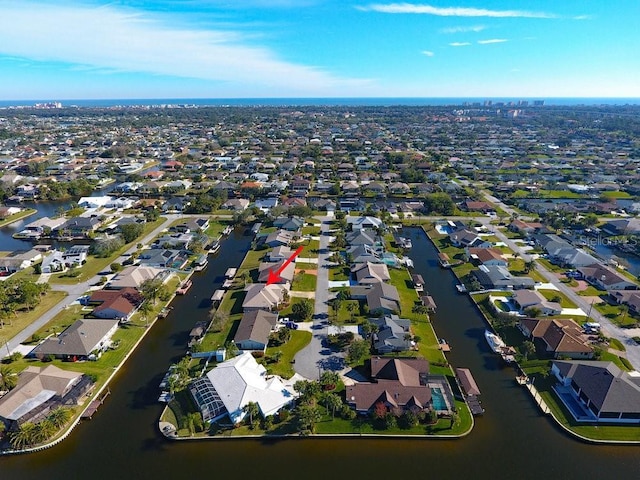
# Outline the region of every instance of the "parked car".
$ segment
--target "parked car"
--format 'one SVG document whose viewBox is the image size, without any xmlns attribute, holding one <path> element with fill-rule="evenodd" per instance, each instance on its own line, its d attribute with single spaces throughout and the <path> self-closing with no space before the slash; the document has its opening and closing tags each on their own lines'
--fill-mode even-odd
<svg viewBox="0 0 640 480">
<path fill-rule="evenodd" d="M 296 330 L 298 329 L 298 325 L 294 322 L 289 321 L 285 323 L 285 325 L 286 327 L 291 329 Z"/>
</svg>

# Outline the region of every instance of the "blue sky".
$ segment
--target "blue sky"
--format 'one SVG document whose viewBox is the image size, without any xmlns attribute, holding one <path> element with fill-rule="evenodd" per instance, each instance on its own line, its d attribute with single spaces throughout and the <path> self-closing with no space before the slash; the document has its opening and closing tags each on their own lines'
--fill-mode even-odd
<svg viewBox="0 0 640 480">
<path fill-rule="evenodd" d="M 0 100 L 32 99 L 167 98 L 352 97 L 640 97 L 640 0 L 539 0 L 535 1 L 437 0 L 397 2 L 354 0 L 124 0 L 109 2 L 94 0 L 0 0 Z"/>
</svg>

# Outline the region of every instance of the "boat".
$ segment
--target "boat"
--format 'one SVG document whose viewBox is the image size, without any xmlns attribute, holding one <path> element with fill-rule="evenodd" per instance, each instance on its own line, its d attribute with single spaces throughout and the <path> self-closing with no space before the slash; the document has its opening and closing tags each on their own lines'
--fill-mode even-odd
<svg viewBox="0 0 640 480">
<path fill-rule="evenodd" d="M 210 248 L 209 249 L 208 253 L 210 254 L 214 254 L 215 253 L 219 250 L 220 247 L 220 243 L 218 241 L 214 241 Z"/>
<path fill-rule="evenodd" d="M 233 227 L 230 225 L 226 227 L 225 228 L 222 232 L 222 235 L 225 236 L 229 235 L 233 230 Z"/>
<path fill-rule="evenodd" d="M 515 362 L 515 356 L 514 356 L 516 352 L 514 348 L 506 345 L 502 339 L 497 335 L 493 333 L 488 330 L 485 330 L 485 337 L 492 351 L 497 354 L 501 356 L 504 361 L 508 363 L 512 363 Z"/>
<path fill-rule="evenodd" d="M 173 307 L 170 306 L 162 308 L 158 314 L 158 318 L 166 318 L 172 308 Z"/>
<path fill-rule="evenodd" d="M 201 271 L 205 269 L 208 263 L 207 256 L 205 255 L 200 255 L 196 260 L 194 263 L 194 270 L 197 271 Z"/>
<path fill-rule="evenodd" d="M 459 293 L 466 293 L 467 291 L 467 289 L 465 285 L 463 284 L 457 284 L 456 287 Z"/>
<path fill-rule="evenodd" d="M 488 330 L 485 330 L 484 334 L 487 342 L 494 353 L 501 354 L 503 353 L 503 349 L 506 348 L 506 345 L 502 339 L 497 335 Z"/>
<path fill-rule="evenodd" d="M 188 291 L 192 284 L 192 280 L 185 280 L 179 287 L 176 291 L 176 294 L 180 295 L 184 295 Z"/>
</svg>

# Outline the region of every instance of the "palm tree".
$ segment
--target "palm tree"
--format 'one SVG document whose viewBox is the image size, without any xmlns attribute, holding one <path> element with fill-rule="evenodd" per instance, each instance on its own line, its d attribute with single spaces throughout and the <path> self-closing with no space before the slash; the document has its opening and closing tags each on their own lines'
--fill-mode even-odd
<svg viewBox="0 0 640 480">
<path fill-rule="evenodd" d="M 0 365 L 0 390 L 6 391 L 11 390 L 15 387 L 18 381 L 18 377 L 17 376 L 9 365 Z"/>
<path fill-rule="evenodd" d="M 323 394 L 323 398 L 326 408 L 331 411 L 332 415 L 332 421 L 335 415 L 335 411 L 342 406 L 342 401 L 339 396 L 334 393 L 327 392 Z"/>
<path fill-rule="evenodd" d="M 254 416 L 255 416 L 259 415 L 260 409 L 259 410 L 259 405 L 255 402 L 248 402 L 243 408 L 243 412 L 247 415 L 249 416 L 249 420 L 250 426 L 252 429 L 254 426 Z"/>
<path fill-rule="evenodd" d="M 26 422 L 20 426 L 19 430 L 18 430 L 11 434 L 10 438 L 10 442 L 13 448 L 18 449 L 23 449 L 34 444 L 37 440 L 37 429 L 36 425 L 30 422 Z"/>
<path fill-rule="evenodd" d="M 68 408 L 58 407 L 50 413 L 46 418 L 51 421 L 53 425 L 57 428 L 62 428 L 70 420 L 72 415 L 72 411 Z"/>
<path fill-rule="evenodd" d="M 340 378 L 338 374 L 334 371 L 330 370 L 325 370 L 321 375 L 320 379 L 320 383 L 326 390 L 330 390 L 334 389 Z"/>
<path fill-rule="evenodd" d="M 36 425 L 36 442 L 41 443 L 49 439 L 58 429 L 53 423 L 52 421 L 46 418 L 40 422 Z"/>
<path fill-rule="evenodd" d="M 148 318 L 149 314 L 153 311 L 153 307 L 152 306 L 149 302 L 148 300 L 144 300 L 139 307 L 140 314 L 141 314 L 145 322 L 145 326 L 149 325 L 148 324 Z"/>
<path fill-rule="evenodd" d="M 356 304 L 352 303 L 348 303 L 346 307 L 350 315 L 350 320 L 353 322 L 355 314 Z"/>
<path fill-rule="evenodd" d="M 321 412 L 315 404 L 301 404 L 296 408 L 298 428 L 301 434 L 306 434 L 313 433 L 316 425 L 322 418 Z"/>
</svg>

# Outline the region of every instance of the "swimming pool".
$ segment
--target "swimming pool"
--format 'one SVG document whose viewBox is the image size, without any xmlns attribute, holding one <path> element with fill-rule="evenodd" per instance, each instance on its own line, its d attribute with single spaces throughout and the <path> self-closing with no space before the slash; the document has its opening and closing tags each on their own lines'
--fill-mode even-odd
<svg viewBox="0 0 640 480">
<path fill-rule="evenodd" d="M 439 411 L 444 411 L 448 410 L 448 407 L 441 389 L 439 388 L 431 388 L 432 396 L 432 402 L 434 410 Z"/>
</svg>

